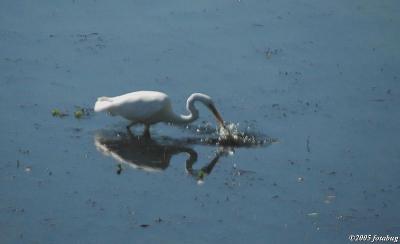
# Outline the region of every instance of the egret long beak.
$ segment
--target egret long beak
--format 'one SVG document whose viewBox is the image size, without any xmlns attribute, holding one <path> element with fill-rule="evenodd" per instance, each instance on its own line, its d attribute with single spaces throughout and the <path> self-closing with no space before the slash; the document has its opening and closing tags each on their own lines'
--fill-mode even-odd
<svg viewBox="0 0 400 244">
<path fill-rule="evenodd" d="M 214 105 L 209 105 L 209 107 L 212 112 L 216 118 L 217 121 L 220 126 L 225 128 L 224 121 L 221 116 L 217 110 Z"/>
</svg>

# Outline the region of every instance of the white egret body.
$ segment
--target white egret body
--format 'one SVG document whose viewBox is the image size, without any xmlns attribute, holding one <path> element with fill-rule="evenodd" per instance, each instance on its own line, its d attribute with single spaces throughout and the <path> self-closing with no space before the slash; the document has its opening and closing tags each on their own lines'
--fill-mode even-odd
<svg viewBox="0 0 400 244">
<path fill-rule="evenodd" d="M 186 107 L 189 113 L 186 115 L 178 115 L 173 112 L 171 102 L 167 94 L 155 91 L 137 91 L 114 97 L 99 97 L 94 107 L 95 112 L 107 111 L 113 116 L 118 115 L 131 121 L 131 123 L 128 127 L 138 123 L 145 125 L 145 132 L 147 132 L 150 125 L 161 122 L 176 124 L 188 124 L 198 119 L 199 113 L 193 104 L 197 101 L 201 102 L 208 108 L 209 108 L 216 118 L 218 123 L 223 127 L 223 120 L 210 97 L 204 94 L 198 93 L 193 93 L 187 100 Z"/>
</svg>

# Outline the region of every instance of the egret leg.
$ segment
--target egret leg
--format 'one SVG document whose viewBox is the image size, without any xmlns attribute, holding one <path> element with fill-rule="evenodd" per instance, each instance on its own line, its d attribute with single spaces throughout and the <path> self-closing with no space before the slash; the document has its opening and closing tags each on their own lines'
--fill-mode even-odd
<svg viewBox="0 0 400 244">
<path fill-rule="evenodd" d="M 143 137 L 148 138 L 150 138 L 150 129 L 149 131 L 150 125 L 146 124 L 145 123 L 144 128 Z"/>
<path fill-rule="evenodd" d="M 130 127 L 131 127 L 136 124 L 138 123 L 136 122 L 132 122 L 126 127 L 129 132 L 131 132 Z"/>
<path fill-rule="evenodd" d="M 132 133 L 130 129 L 127 128 L 127 132 L 130 139 L 135 139 L 135 137 L 133 133 Z"/>
</svg>

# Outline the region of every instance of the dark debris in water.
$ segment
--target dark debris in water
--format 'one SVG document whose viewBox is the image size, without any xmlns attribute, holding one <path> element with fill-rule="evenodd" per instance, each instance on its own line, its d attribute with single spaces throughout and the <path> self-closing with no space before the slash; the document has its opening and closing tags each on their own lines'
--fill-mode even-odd
<svg viewBox="0 0 400 244">
<path fill-rule="evenodd" d="M 118 164 L 117 166 L 117 170 L 116 172 L 119 176 L 121 174 L 123 170 L 122 165 L 123 164 Z"/>
</svg>

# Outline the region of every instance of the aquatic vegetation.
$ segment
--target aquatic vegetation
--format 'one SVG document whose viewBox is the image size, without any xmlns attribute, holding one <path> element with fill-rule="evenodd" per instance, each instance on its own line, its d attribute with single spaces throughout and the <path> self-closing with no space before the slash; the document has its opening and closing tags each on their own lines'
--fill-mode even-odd
<svg viewBox="0 0 400 244">
<path fill-rule="evenodd" d="M 84 109 L 82 108 L 78 108 L 74 113 L 75 118 L 79 119 L 83 117 L 81 116 L 84 116 L 85 112 L 84 114 Z"/>
<path fill-rule="evenodd" d="M 63 117 L 68 116 L 68 114 L 64 112 L 60 111 L 62 110 L 57 109 L 53 109 L 51 112 L 52 116 L 55 117 L 61 117 L 59 118 Z"/>
<path fill-rule="evenodd" d="M 81 119 L 81 118 L 90 116 L 93 112 L 93 110 L 89 108 L 84 108 L 79 106 L 75 106 L 75 110 L 73 114 L 76 119 Z M 59 109 L 56 108 L 51 111 L 52 116 L 61 118 L 67 116 L 69 116 L 68 112 L 64 112 Z"/>
<path fill-rule="evenodd" d="M 85 117 L 89 117 L 89 116 L 93 115 L 94 110 L 91 108 L 76 106 L 75 107 L 74 117 L 77 119 L 80 119 Z"/>
<path fill-rule="evenodd" d="M 197 177 L 198 180 L 203 180 L 207 175 L 207 173 L 202 169 L 200 170 L 199 171 Z"/>
</svg>

